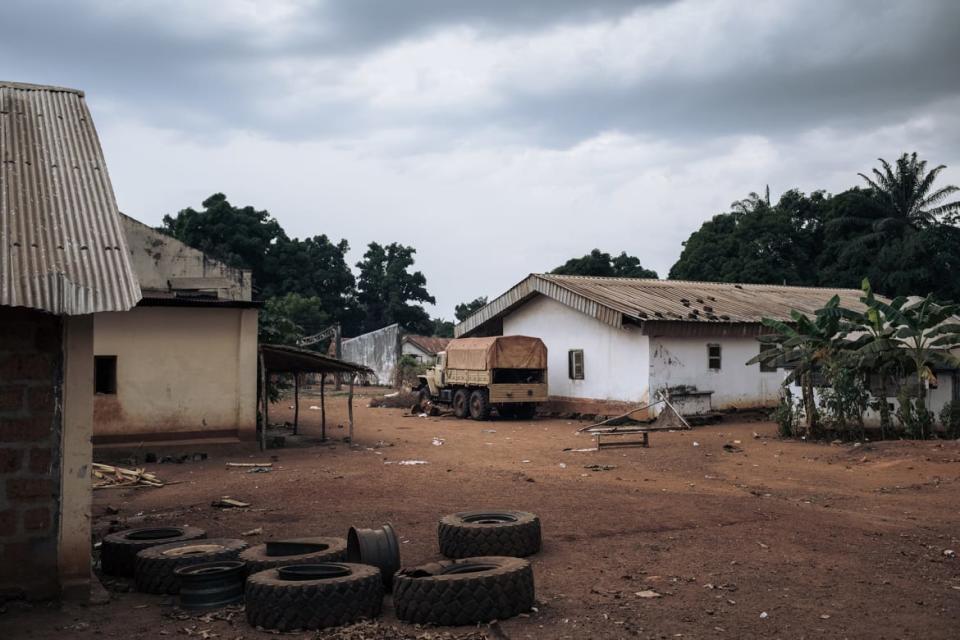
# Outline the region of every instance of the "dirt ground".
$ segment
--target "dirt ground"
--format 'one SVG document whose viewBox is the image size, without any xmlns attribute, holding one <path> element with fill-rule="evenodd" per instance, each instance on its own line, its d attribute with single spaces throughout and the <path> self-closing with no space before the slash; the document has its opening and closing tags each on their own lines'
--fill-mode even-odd
<svg viewBox="0 0 960 640">
<path fill-rule="evenodd" d="M 576 451 L 593 446 L 590 437 L 576 434 L 578 422 L 559 419 L 477 422 L 403 416 L 403 410 L 367 408 L 367 398 L 357 399 L 355 448 L 342 443 L 346 413 L 342 397 L 328 399 L 330 444 L 273 450 L 275 471 L 259 475 L 226 468 L 223 462 L 260 460 L 262 454 L 212 455 L 203 462 L 147 465 L 165 480 L 183 483 L 160 488 L 96 491 L 95 526 L 102 531 L 113 519 L 132 526 L 189 524 L 206 528 L 210 537 L 230 536 L 261 526 L 264 534 L 249 541 L 311 535 L 345 535 L 349 525 L 374 526 L 390 521 L 399 532 L 404 566 L 438 559 L 436 524 L 442 514 L 466 509 L 497 508 L 534 511 L 543 519 L 544 551 L 533 557 L 538 611 L 500 623 L 505 634 L 512 639 L 651 638 L 958 638 L 960 632 L 960 521 L 960 442 L 901 442 L 831 445 L 777 440 L 772 423 L 729 423 L 651 436 L 651 448 Z M 170 598 L 113 592 L 109 603 L 97 606 L 8 604 L 0 619 L 0 638 L 150 638 L 173 637 L 266 638 L 272 635 L 248 628 L 239 612 L 192 618 L 173 609 Z M 379 635 L 375 637 L 453 637 L 396 623 L 388 598 L 381 621 L 411 635 Z M 317 400 L 306 396 L 301 403 L 302 432 L 319 436 Z M 252 503 L 251 509 L 226 511 L 211 507 L 211 500 L 225 495 Z M 288 400 L 272 417 L 291 415 Z M 643 598 L 635 594 L 649 589 L 662 597 Z M 403 466 L 401 460 L 424 460 L 425 465 Z M 613 467 L 605 472 L 586 468 L 595 464 Z M 359 629 L 351 638 L 373 637 Z"/>
</svg>

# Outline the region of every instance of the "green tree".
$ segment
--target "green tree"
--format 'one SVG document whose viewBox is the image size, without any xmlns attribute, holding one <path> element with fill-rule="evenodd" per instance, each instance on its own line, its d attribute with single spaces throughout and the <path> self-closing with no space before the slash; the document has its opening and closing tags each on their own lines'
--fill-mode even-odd
<svg viewBox="0 0 960 640">
<path fill-rule="evenodd" d="M 358 300 L 364 314 L 362 331 L 372 331 L 397 322 L 404 330 L 419 334 L 429 334 L 434 327 L 428 313 L 416 302 L 435 304 L 435 299 L 426 291 L 426 277 L 419 271 L 409 272 L 414 263 L 413 256 L 416 250 L 412 247 L 394 243 L 384 246 L 372 241 L 361 262 L 356 265 L 360 271 L 358 283 Z"/>
<path fill-rule="evenodd" d="M 454 328 L 455 326 L 453 322 L 440 318 L 432 318 L 433 328 L 431 335 L 436 337 L 447 338 L 454 338 Z"/>
<path fill-rule="evenodd" d="M 622 252 L 619 256 L 613 257 L 608 253 L 602 252 L 598 249 L 593 249 L 590 253 L 579 258 L 573 258 L 568 260 L 562 265 L 554 269 L 551 273 L 561 275 L 598 276 L 604 277 L 649 278 L 655 279 L 659 277 L 656 272 L 642 267 L 639 258 Z"/>
<path fill-rule="evenodd" d="M 224 194 L 216 193 L 202 202 L 203 209 L 199 211 L 192 208 L 182 209 L 176 216 L 164 215 L 161 229 L 184 243 L 232 266 L 252 269 L 254 287 L 263 287 L 267 282 L 265 266 L 268 250 L 274 242 L 286 239 L 286 235 L 278 222 L 265 210 L 257 210 L 250 206 L 239 208 L 231 205 Z"/>
<path fill-rule="evenodd" d="M 480 296 L 469 302 L 457 304 L 455 308 L 455 317 L 458 322 L 463 322 L 468 317 L 483 307 L 488 303 L 488 298 L 485 296 Z"/>
</svg>

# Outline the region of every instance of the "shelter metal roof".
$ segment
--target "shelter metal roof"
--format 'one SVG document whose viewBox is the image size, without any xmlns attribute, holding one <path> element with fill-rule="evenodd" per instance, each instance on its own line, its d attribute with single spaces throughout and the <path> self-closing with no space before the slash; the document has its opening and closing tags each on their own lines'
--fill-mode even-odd
<svg viewBox="0 0 960 640">
<path fill-rule="evenodd" d="M 264 366 L 269 372 L 284 373 L 344 373 L 367 374 L 374 373 L 370 368 L 335 358 L 313 351 L 285 345 L 261 344 L 259 348 L 264 360 Z"/>
<path fill-rule="evenodd" d="M 99 140 L 82 92 L 71 89 L 0 81 L 0 305 L 29 307 L 59 314 L 77 315 L 97 312 L 130 310 L 142 295 L 132 267 L 114 195 Z"/>
<path fill-rule="evenodd" d="M 551 274 L 532 274 L 525 279 L 456 326 L 455 332 L 458 337 L 469 335 L 487 323 L 502 317 L 536 295 L 545 295 L 618 329 L 626 322 L 635 323 L 674 321 L 723 324 L 758 323 L 765 317 L 788 321 L 792 310 L 811 316 L 834 295 L 840 296 L 841 304 L 849 308 L 862 309 L 861 290 L 770 285 L 557 275 Z"/>
</svg>

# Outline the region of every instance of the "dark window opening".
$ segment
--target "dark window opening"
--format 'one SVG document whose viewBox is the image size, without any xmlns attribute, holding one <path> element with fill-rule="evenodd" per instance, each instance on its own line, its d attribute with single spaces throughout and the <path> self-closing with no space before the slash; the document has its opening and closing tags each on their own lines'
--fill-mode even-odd
<svg viewBox="0 0 960 640">
<path fill-rule="evenodd" d="M 761 360 L 759 364 L 761 372 L 777 372 L 777 366 L 770 361 Z M 771 356 L 776 353 L 776 349 L 772 349 L 762 343 L 760 345 L 760 351 L 761 355 L 766 351 L 771 351 Z"/>
<path fill-rule="evenodd" d="M 536 369 L 495 369 L 492 371 L 493 383 L 497 384 L 502 383 L 508 383 L 517 384 L 522 383 L 531 384 L 544 382 L 544 371 Z"/>
<path fill-rule="evenodd" d="M 95 356 L 95 393 L 113 395 L 117 393 L 117 356 Z"/>
<path fill-rule="evenodd" d="M 721 346 L 718 344 L 708 344 L 708 368 L 711 370 L 721 370 Z"/>
<path fill-rule="evenodd" d="M 584 380 L 584 354 L 583 350 L 570 350 L 568 353 L 568 374 L 570 379 L 577 380 Z"/>
</svg>

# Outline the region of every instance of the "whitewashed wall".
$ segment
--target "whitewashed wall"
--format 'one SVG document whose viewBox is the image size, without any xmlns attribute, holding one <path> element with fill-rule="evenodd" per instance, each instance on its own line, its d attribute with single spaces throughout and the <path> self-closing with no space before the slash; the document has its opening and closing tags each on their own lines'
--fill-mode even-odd
<svg viewBox="0 0 960 640">
<path fill-rule="evenodd" d="M 401 354 L 413 356 L 420 362 L 427 364 L 432 364 L 436 362 L 436 357 L 419 348 L 419 347 L 410 342 L 402 342 Z"/>
<path fill-rule="evenodd" d="M 759 364 L 744 364 L 759 353 L 759 344 L 755 338 L 683 337 L 651 337 L 650 342 L 650 384 L 653 391 L 680 385 L 693 386 L 702 391 L 714 391 L 711 400 L 713 409 L 747 408 L 775 406 L 778 401 L 778 393 L 783 376 L 783 372 L 761 372 Z M 721 348 L 721 369 L 716 371 L 708 369 L 708 344 L 719 344 Z"/>
<path fill-rule="evenodd" d="M 526 303 L 503 319 L 503 334 L 538 337 L 546 344 L 548 351 L 548 381 L 550 396 L 634 402 L 642 402 L 648 398 L 649 340 L 635 327 L 617 329 L 549 298 L 541 296 Z M 568 350 L 582 349 L 584 353 L 584 380 L 570 380 L 568 374 Z"/>
</svg>

